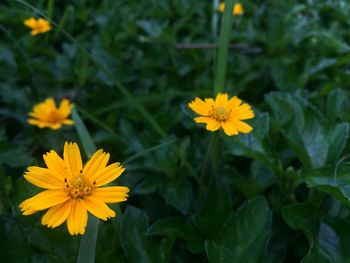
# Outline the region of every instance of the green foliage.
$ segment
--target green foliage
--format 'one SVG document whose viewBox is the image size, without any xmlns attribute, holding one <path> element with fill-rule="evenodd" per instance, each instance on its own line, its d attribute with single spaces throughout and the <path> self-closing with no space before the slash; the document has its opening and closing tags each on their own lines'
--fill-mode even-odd
<svg viewBox="0 0 350 263">
<path fill-rule="evenodd" d="M 76 262 L 81 238 L 70 236 L 64 225 L 51 230 L 40 224 L 42 212 L 27 217 L 21 214 L 17 205 L 40 190 L 25 181 L 23 175 L 29 165 L 45 165 L 41 156 L 52 148 L 61 154 L 65 141 L 74 141 L 90 155 L 94 150 L 93 144 L 111 154 L 111 162 L 120 161 L 127 169 L 115 184 L 128 186 L 131 190 L 128 202 L 110 206 L 118 213 L 115 219 L 99 223 L 95 262 L 182 262 L 255 262 L 270 263 L 293 262 L 349 262 L 350 177 L 349 162 L 350 81 L 349 68 L 350 59 L 349 32 L 350 3 L 344 0 L 307 1 L 291 0 L 243 1 L 244 15 L 231 17 L 230 9 L 224 15 L 214 10 L 212 1 L 179 0 L 157 1 L 114 0 L 92 1 L 7 1 L 0 2 L 0 169 L 0 251 L 3 262 Z M 251 133 L 230 137 L 221 132 L 212 134 L 193 121 L 194 114 L 187 107 L 188 102 L 197 97 L 211 97 L 214 88 L 240 97 L 254 108 L 255 118 L 247 121 L 254 129 Z M 59 130 L 39 129 L 27 123 L 28 113 L 34 105 L 51 96 L 57 101 L 68 97 L 76 105 L 73 117 L 79 124 L 78 112 L 92 140 L 81 142 L 79 138 L 86 130 L 76 131 L 73 126 L 66 126 Z M 51 19 L 53 30 L 33 38 L 23 23 L 24 19 L 44 15 Z M 222 15 L 228 23 L 221 24 Z"/>
</svg>

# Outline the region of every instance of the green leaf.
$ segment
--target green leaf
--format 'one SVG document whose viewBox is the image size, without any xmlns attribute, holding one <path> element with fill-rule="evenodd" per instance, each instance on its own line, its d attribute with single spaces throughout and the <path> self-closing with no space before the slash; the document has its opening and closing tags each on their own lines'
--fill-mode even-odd
<svg viewBox="0 0 350 263">
<path fill-rule="evenodd" d="M 349 108 L 348 96 L 347 95 L 342 89 L 335 89 L 328 95 L 326 105 L 326 112 L 328 116 L 330 119 L 334 119 L 339 118 L 343 116 L 345 110 Z"/>
<path fill-rule="evenodd" d="M 253 158 L 259 160 L 272 170 L 275 170 L 276 161 L 272 150 L 267 140 L 268 133 L 270 129 L 270 116 L 266 113 L 259 113 L 257 117 L 250 121 L 250 125 L 255 129 L 249 134 L 236 136 L 233 138 L 225 136 L 225 141 L 229 152 L 234 155 L 239 156 L 243 156 Z"/>
<path fill-rule="evenodd" d="M 193 221 L 196 227 L 201 233 L 201 234 L 209 239 L 216 239 L 219 237 L 224 225 L 231 213 L 233 204 L 232 197 L 232 188 L 228 181 L 226 176 L 222 170 L 216 178 L 211 180 L 207 188 L 205 197 L 200 214 L 193 217 Z M 213 209 L 215 206 L 215 213 L 213 213 Z"/>
<path fill-rule="evenodd" d="M 187 179 L 183 178 L 177 178 L 174 180 L 169 180 L 165 185 L 164 183 L 163 187 L 159 187 L 159 192 L 166 202 L 168 204 L 173 206 L 179 210 L 182 214 L 186 214 L 190 206 L 192 198 L 192 188 L 190 183 Z"/>
<path fill-rule="evenodd" d="M 329 168 L 325 168 L 311 171 L 305 174 L 306 182 L 309 188 L 316 188 L 330 195 L 344 203 L 346 206 L 350 207 L 350 187 L 349 172 L 350 172 L 348 167 L 343 167 L 337 170 Z"/>
<path fill-rule="evenodd" d="M 308 254 L 303 258 L 302 263 L 344 263 L 349 262 L 350 254 L 349 246 L 350 244 L 350 222 L 338 218 L 326 218 L 318 219 L 317 213 L 311 205 L 305 204 L 297 204 L 282 208 L 282 215 L 287 224 L 294 229 L 303 231 L 309 241 L 310 246 Z"/>
<path fill-rule="evenodd" d="M 149 227 L 147 231 L 147 235 L 154 236 L 168 236 L 177 238 L 186 241 L 187 246 L 192 253 L 197 253 L 203 251 L 203 242 L 199 234 L 192 225 L 183 218 L 177 217 L 173 217 L 171 218 L 167 218 L 156 221 L 153 225 Z"/>
<path fill-rule="evenodd" d="M 298 157 L 303 164 L 307 169 L 318 168 L 322 167 L 326 162 L 328 154 L 329 143 L 327 129 L 319 122 L 319 118 L 311 107 L 306 107 L 309 105 L 307 100 L 302 97 L 306 94 L 298 93 L 294 95 L 281 92 L 271 92 L 266 98 L 267 103 L 269 104 L 273 111 L 276 123 L 278 124 L 278 127 L 285 138 L 290 147 Z"/>
<path fill-rule="evenodd" d="M 127 258 L 127 262 L 143 263 L 164 262 L 168 262 L 169 257 L 172 245 L 171 239 L 165 239 L 162 241 L 158 241 L 155 239 L 146 235 L 146 232 L 148 228 L 149 222 L 148 216 L 142 210 L 129 206 L 126 211 L 123 218 L 122 225 L 122 238 L 121 240 L 123 249 Z"/>
<path fill-rule="evenodd" d="M 232 214 L 223 231 L 221 238 L 215 241 L 206 241 L 206 252 L 210 263 L 220 263 L 253 262 L 251 263 L 261 262 L 263 256 L 269 239 L 271 234 L 271 225 L 272 215 L 266 200 L 264 197 L 257 197 L 246 202 L 236 213 Z"/>
<path fill-rule="evenodd" d="M 343 150 L 344 149 L 349 136 L 349 124 L 347 123 L 340 123 L 335 126 L 335 127 L 330 133 L 328 137 L 329 143 L 328 155 L 327 159 L 327 163 L 335 165 L 337 161 L 338 161 Z"/>
</svg>

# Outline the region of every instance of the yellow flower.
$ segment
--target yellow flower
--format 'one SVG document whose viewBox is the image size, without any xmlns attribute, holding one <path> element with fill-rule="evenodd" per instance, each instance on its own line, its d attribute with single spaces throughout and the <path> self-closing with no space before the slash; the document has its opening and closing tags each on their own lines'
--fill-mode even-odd
<svg viewBox="0 0 350 263">
<path fill-rule="evenodd" d="M 59 107 L 57 109 L 55 102 L 53 98 L 47 98 L 44 102 L 36 104 L 33 108 L 33 111 L 28 114 L 31 118 L 27 119 L 29 124 L 38 126 L 39 128 L 43 128 L 47 127 L 55 130 L 60 128 L 63 124 L 66 125 L 72 125 L 74 122 L 67 117 L 71 114 L 71 111 L 73 106 L 68 99 L 64 99 L 62 100 Z"/>
<path fill-rule="evenodd" d="M 63 159 L 53 150 L 42 156 L 48 168 L 43 168 L 35 166 L 30 166 L 24 176 L 26 180 L 35 185 L 46 190 L 22 202 L 19 206 L 24 215 L 29 215 L 42 210 L 49 209 L 42 218 L 42 224 L 52 228 L 57 227 L 66 221 L 68 230 L 71 235 L 80 234 L 84 234 L 88 219 L 88 212 L 100 219 L 104 220 L 116 216 L 115 212 L 108 207 L 105 203 L 115 203 L 127 200 L 129 189 L 126 187 L 120 186 L 100 187 L 111 182 L 120 176 L 125 169 L 118 163 L 114 163 L 107 165 L 109 158 L 109 153 L 104 153 L 102 149 L 98 150 L 83 167 L 82 161 L 78 145 L 75 143 L 70 143 L 66 142 L 64 146 Z"/>
<path fill-rule="evenodd" d="M 50 31 L 52 28 L 49 22 L 46 20 L 42 18 L 34 19 L 36 18 L 29 18 L 24 21 L 24 25 L 32 29 L 31 34 L 33 36 Z"/>
<path fill-rule="evenodd" d="M 235 96 L 228 100 L 228 95 L 224 93 L 219 93 L 216 97 L 215 101 L 211 98 L 206 98 L 203 102 L 203 100 L 197 97 L 191 102 L 187 105 L 195 112 L 202 116 L 194 118 L 197 123 L 206 123 L 206 129 L 210 131 L 216 131 L 221 127 L 228 136 L 237 135 L 239 132 L 244 133 L 248 133 L 252 131 L 252 127 L 241 120 L 250 119 L 254 117 L 254 113 L 249 105 L 242 102 L 239 98 Z"/>
<path fill-rule="evenodd" d="M 233 15 L 236 16 L 240 15 L 244 13 L 243 5 L 239 3 L 235 3 L 237 4 L 234 4 L 233 11 Z M 223 12 L 225 8 L 225 3 L 223 2 L 222 1 L 219 5 L 218 10 L 221 12 Z"/>
</svg>

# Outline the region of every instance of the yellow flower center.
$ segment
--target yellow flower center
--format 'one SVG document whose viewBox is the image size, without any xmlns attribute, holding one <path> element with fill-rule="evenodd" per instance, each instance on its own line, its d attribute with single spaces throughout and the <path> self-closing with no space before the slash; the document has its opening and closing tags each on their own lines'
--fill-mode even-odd
<svg viewBox="0 0 350 263">
<path fill-rule="evenodd" d="M 64 180 L 66 184 L 66 192 L 70 195 L 72 199 L 82 199 L 87 196 L 91 194 L 91 193 L 94 188 L 94 186 L 93 186 L 87 182 L 82 173 L 74 177 L 68 182 L 66 177 Z"/>
<path fill-rule="evenodd" d="M 229 115 L 230 112 L 225 108 L 221 106 L 214 108 L 213 111 L 213 118 L 214 118 L 218 121 L 223 122 L 221 121 L 226 121 L 228 119 Z"/>
<path fill-rule="evenodd" d="M 63 120 L 58 111 L 56 110 L 52 110 L 48 113 L 47 117 L 47 121 L 51 123 L 58 123 L 62 121 Z"/>
</svg>

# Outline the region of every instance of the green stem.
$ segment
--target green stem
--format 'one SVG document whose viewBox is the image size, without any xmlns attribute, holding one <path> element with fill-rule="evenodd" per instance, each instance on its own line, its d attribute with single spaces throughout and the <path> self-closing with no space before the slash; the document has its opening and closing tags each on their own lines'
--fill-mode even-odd
<svg viewBox="0 0 350 263">
<path fill-rule="evenodd" d="M 222 18 L 221 22 L 221 26 L 219 40 L 218 55 L 217 66 L 215 75 L 214 90 L 214 95 L 215 95 L 223 90 L 225 84 L 225 80 L 227 67 L 227 58 L 229 45 L 230 35 L 231 29 L 232 31 L 233 11 L 232 13 L 233 8 L 234 0 L 226 0 L 225 3 L 225 9 Z"/>
<path fill-rule="evenodd" d="M 93 263 L 95 258 L 95 253 L 98 231 L 99 224 L 99 220 L 95 217 L 89 215 L 88 223 L 85 234 L 83 235 L 81 239 L 78 257 L 77 262 L 80 263 Z M 76 128 L 82 143 L 84 149 L 87 156 L 91 157 L 94 152 L 96 151 L 96 147 L 89 133 L 75 108 L 73 108 L 72 115 Z"/>
<path fill-rule="evenodd" d="M 217 142 L 217 134 L 213 133 L 211 136 L 207 149 L 205 157 L 201 170 L 199 178 L 199 191 L 200 199 L 202 200 L 205 190 L 205 176 L 208 169 L 209 161 L 212 155 L 212 153 L 214 149 Z"/>
</svg>

